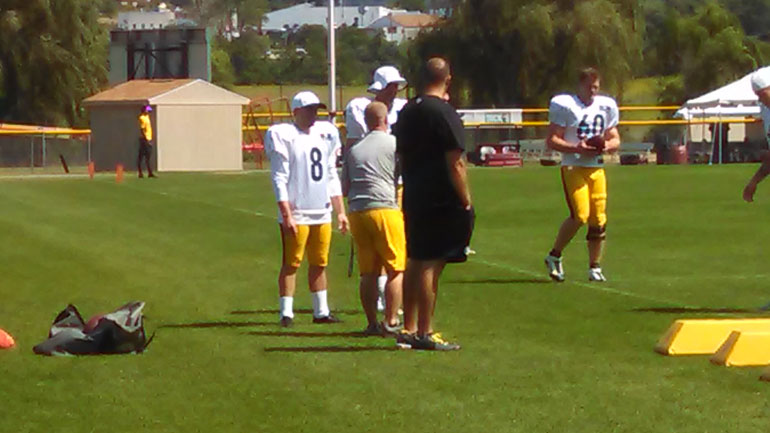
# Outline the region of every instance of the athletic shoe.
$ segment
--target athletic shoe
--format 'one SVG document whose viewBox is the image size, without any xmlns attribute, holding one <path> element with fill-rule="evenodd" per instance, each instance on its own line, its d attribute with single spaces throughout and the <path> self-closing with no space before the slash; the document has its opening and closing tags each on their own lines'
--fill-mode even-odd
<svg viewBox="0 0 770 433">
<path fill-rule="evenodd" d="M 383 329 L 380 323 L 373 323 L 375 324 L 370 324 L 362 331 L 363 335 L 368 336 L 383 336 Z"/>
<path fill-rule="evenodd" d="M 417 340 L 416 334 L 407 331 L 402 328 L 399 333 L 396 334 L 396 346 L 401 349 L 411 349 L 416 343 L 416 338 Z"/>
<path fill-rule="evenodd" d="M 600 282 L 604 282 L 607 280 L 606 279 L 602 272 L 601 268 L 589 268 L 588 276 L 588 280 L 591 281 Z"/>
<path fill-rule="evenodd" d="M 343 321 L 338 318 L 330 314 L 329 315 L 322 317 L 314 317 L 313 319 L 313 323 L 318 324 L 329 324 L 340 323 Z"/>
<path fill-rule="evenodd" d="M 401 323 L 391 326 L 384 321 L 379 323 L 379 325 L 383 334 L 388 335 L 398 335 L 401 330 L 403 329 L 403 325 Z"/>
<path fill-rule="evenodd" d="M 546 256 L 545 261 L 548 270 L 549 276 L 551 279 L 557 282 L 563 282 L 565 278 L 564 277 L 564 273 L 562 265 L 562 259 L 559 257 L 555 257 L 550 254 Z"/>
<path fill-rule="evenodd" d="M 433 333 L 422 337 L 416 337 L 415 342 L 412 346 L 412 349 L 419 350 L 451 351 L 460 349 L 460 345 L 453 343 L 451 343 L 443 339 L 439 333 Z"/>
<path fill-rule="evenodd" d="M 280 326 L 287 328 L 289 328 L 293 326 L 293 318 L 286 316 L 282 316 L 280 320 Z"/>
</svg>

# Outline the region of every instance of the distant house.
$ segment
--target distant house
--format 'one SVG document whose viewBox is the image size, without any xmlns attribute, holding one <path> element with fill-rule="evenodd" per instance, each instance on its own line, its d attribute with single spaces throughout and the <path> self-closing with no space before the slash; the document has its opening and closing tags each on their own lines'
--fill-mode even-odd
<svg viewBox="0 0 770 433">
<path fill-rule="evenodd" d="M 315 25 L 328 26 L 328 7 L 319 7 L 309 3 L 303 3 L 291 7 L 274 11 L 266 14 L 262 28 L 263 32 L 281 32 L 306 25 Z M 382 6 L 344 6 L 335 8 L 335 26 L 353 26 L 364 28 L 377 20 L 395 11 Z"/>
<path fill-rule="evenodd" d="M 420 13 L 404 12 L 395 12 L 380 18 L 367 26 L 368 29 L 381 30 L 386 40 L 390 42 L 394 42 L 399 44 L 405 41 L 414 39 L 422 31 L 429 31 L 438 24 L 442 19 L 438 16 Z"/>
</svg>

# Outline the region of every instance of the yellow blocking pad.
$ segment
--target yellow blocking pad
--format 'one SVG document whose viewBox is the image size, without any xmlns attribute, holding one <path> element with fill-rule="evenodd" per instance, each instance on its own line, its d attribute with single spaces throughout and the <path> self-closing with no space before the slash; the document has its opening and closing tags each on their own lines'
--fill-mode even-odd
<svg viewBox="0 0 770 433">
<path fill-rule="evenodd" d="M 754 332 L 770 332 L 770 319 L 685 319 L 675 321 L 657 343 L 655 347 L 656 352 L 666 355 L 693 355 L 714 354 L 733 331 Z"/>
<path fill-rule="evenodd" d="M 712 363 L 725 366 L 755 366 L 770 365 L 770 332 L 749 332 L 733 331 L 728 337 L 717 351 L 711 358 Z"/>
</svg>

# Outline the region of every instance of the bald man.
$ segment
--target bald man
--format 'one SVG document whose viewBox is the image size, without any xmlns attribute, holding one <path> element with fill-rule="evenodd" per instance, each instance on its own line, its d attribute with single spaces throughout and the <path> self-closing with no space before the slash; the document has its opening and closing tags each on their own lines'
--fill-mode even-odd
<svg viewBox="0 0 770 433">
<path fill-rule="evenodd" d="M 384 103 L 376 101 L 367 105 L 364 111 L 365 122 L 369 131 L 362 139 L 351 146 L 344 155 L 341 178 L 343 195 L 348 198 L 350 228 L 358 250 L 358 260 L 361 277 L 360 284 L 360 299 L 369 324 L 363 333 L 369 335 L 395 334 L 401 329 L 397 313 L 401 303 L 402 291 L 402 277 L 406 261 L 406 246 L 403 217 L 397 202 L 396 138 L 388 133 L 388 108 Z M 377 282 L 382 267 L 386 269 L 387 281 L 385 287 L 385 318 L 382 323 L 377 321 L 377 302 L 379 293 Z"/>
<path fill-rule="evenodd" d="M 446 264 L 465 262 L 473 224 L 473 212 L 463 156 L 465 149 L 463 124 L 455 109 L 445 100 L 452 77 L 448 62 L 440 58 L 430 58 L 424 66 L 425 86 L 421 93 L 403 108 L 393 129 L 397 142 L 397 150 L 400 160 L 404 185 L 403 206 L 407 239 L 407 264 L 404 280 L 404 331 L 397 336 L 398 347 L 422 350 L 458 350 L 460 346 L 445 340 L 431 327 L 437 296 L 439 278 Z"/>
</svg>

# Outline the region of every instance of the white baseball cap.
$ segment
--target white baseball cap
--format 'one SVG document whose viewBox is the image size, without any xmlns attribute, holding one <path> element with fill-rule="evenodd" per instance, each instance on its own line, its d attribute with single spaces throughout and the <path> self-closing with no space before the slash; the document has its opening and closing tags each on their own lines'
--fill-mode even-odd
<svg viewBox="0 0 770 433">
<path fill-rule="evenodd" d="M 373 79 L 373 83 L 369 86 L 367 90 L 372 93 L 376 93 L 384 89 L 389 84 L 394 82 L 399 84 L 399 86 L 406 85 L 407 83 L 406 79 L 402 77 L 398 69 L 392 66 L 382 66 L 375 71 Z"/>
<path fill-rule="evenodd" d="M 765 67 L 757 70 L 751 76 L 751 82 L 752 88 L 755 93 L 770 86 L 770 67 Z"/>
<path fill-rule="evenodd" d="M 316 106 L 322 108 L 326 108 L 326 105 L 320 102 L 320 100 L 316 94 L 311 91 L 301 91 L 294 96 L 291 102 L 291 109 L 292 111 L 296 109 L 305 107 L 310 106 Z"/>
</svg>

